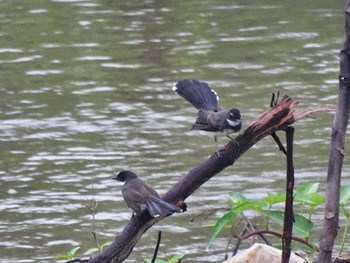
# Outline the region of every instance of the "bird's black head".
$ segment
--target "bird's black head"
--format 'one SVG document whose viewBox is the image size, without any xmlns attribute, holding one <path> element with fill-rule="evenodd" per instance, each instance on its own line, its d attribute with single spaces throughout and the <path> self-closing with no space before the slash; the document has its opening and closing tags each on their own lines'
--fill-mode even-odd
<svg viewBox="0 0 350 263">
<path fill-rule="evenodd" d="M 135 173 L 134 173 L 130 171 L 121 171 L 117 176 L 113 178 L 113 179 L 123 182 L 125 182 L 138 177 L 137 176 Z"/>
<path fill-rule="evenodd" d="M 235 108 L 232 108 L 228 111 L 227 116 L 227 120 L 226 118 L 227 123 L 230 127 L 232 129 L 235 131 L 239 131 L 240 130 L 242 126 L 241 115 L 239 110 Z"/>
<path fill-rule="evenodd" d="M 231 108 L 228 113 L 228 119 L 233 120 L 233 121 L 239 119 L 241 119 L 241 115 L 239 110 L 235 108 Z"/>
</svg>

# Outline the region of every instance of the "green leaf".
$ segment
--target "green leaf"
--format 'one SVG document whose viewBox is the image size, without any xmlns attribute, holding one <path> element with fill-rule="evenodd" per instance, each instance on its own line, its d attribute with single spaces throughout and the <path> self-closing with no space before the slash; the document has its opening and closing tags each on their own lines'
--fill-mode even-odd
<svg viewBox="0 0 350 263">
<path fill-rule="evenodd" d="M 304 238 L 309 237 L 314 225 L 313 222 L 306 218 L 298 214 L 296 214 L 294 215 L 295 221 L 293 225 L 293 233 L 297 236 L 302 237 Z"/>
<path fill-rule="evenodd" d="M 229 212 L 224 214 L 217 222 L 214 227 L 213 232 L 210 238 L 207 246 L 206 249 L 208 249 L 213 241 L 225 225 L 235 220 L 239 214 L 245 210 L 251 209 L 259 211 L 261 211 L 265 205 L 265 203 L 260 201 L 256 201 L 254 200 L 252 201 L 247 201 L 244 203 L 231 209 Z"/>
<path fill-rule="evenodd" d="M 299 194 L 316 193 L 318 189 L 319 183 L 303 183 L 302 185 L 298 186 L 295 190 L 295 196 L 299 195 Z"/>
<path fill-rule="evenodd" d="M 294 214 L 294 219 L 295 221 L 293 225 L 293 234 L 300 237 L 304 237 L 304 238 L 309 236 L 311 231 L 313 227 L 313 223 L 311 221 L 304 217 L 298 214 Z M 284 212 L 280 211 L 273 210 L 269 212 L 270 219 L 282 226 L 284 225 Z M 267 215 L 269 211 L 263 211 L 263 213 Z"/>
<path fill-rule="evenodd" d="M 72 259 L 77 251 L 78 250 L 80 249 L 80 246 L 73 248 L 68 252 L 64 254 L 61 254 L 55 257 L 58 259 L 68 259 L 68 260 Z"/>
<path fill-rule="evenodd" d="M 100 249 L 96 247 L 92 247 L 94 248 L 91 248 L 84 252 L 83 254 L 86 255 L 92 254 L 96 252 L 100 252 Z M 107 246 L 108 246 L 114 242 L 112 241 L 108 241 L 104 243 L 100 246 L 101 250 L 102 250 Z"/>
<path fill-rule="evenodd" d="M 111 245 L 113 242 L 114 241 L 108 241 L 106 242 L 101 245 L 101 248 L 102 250 L 107 246 Z"/>
<path fill-rule="evenodd" d="M 241 204 L 245 202 L 246 200 L 246 199 L 243 194 L 242 194 L 239 192 L 234 192 L 230 194 L 229 195 L 229 199 L 235 204 Z"/>
<path fill-rule="evenodd" d="M 179 261 L 179 260 L 185 256 L 185 254 L 178 254 L 180 255 L 175 255 L 171 257 L 168 261 L 168 263 L 175 263 Z"/>
<path fill-rule="evenodd" d="M 69 253 L 74 256 L 76 252 L 80 249 L 80 246 L 76 247 L 70 250 Z"/>
<path fill-rule="evenodd" d="M 317 193 L 311 192 L 307 192 L 309 193 L 302 193 L 297 195 L 294 200 L 296 202 L 301 202 L 306 203 L 312 207 L 314 207 L 325 202 L 325 197 Z"/>
<path fill-rule="evenodd" d="M 160 259 L 156 259 L 155 262 L 156 263 L 167 263 L 169 262 Z M 146 262 L 151 263 L 152 261 L 152 259 L 145 259 Z"/>
<path fill-rule="evenodd" d="M 91 248 L 84 252 L 83 255 L 88 255 L 92 254 L 96 252 L 99 252 L 99 249 L 96 247 L 92 247 L 94 248 Z"/>
<path fill-rule="evenodd" d="M 339 199 L 340 205 L 340 210 L 342 214 L 343 214 L 346 219 L 348 219 L 350 218 L 350 214 L 348 210 L 347 210 L 345 206 L 346 206 L 349 201 L 350 197 L 350 185 L 343 185 L 345 186 L 341 186 L 340 191 L 340 201 Z"/>
<path fill-rule="evenodd" d="M 73 256 L 67 253 L 65 254 L 60 254 L 55 257 L 58 259 L 65 259 L 70 260 L 72 257 Z"/>
<path fill-rule="evenodd" d="M 345 204 L 343 205 L 347 204 L 350 198 L 350 185 L 343 185 L 345 186 L 341 186 L 340 191 L 340 204 Z"/>
<path fill-rule="evenodd" d="M 285 202 L 286 198 L 286 193 L 285 191 L 281 191 L 274 194 L 271 193 L 267 193 L 267 197 L 264 198 L 264 201 L 270 205 L 270 206 L 277 203 Z"/>
<path fill-rule="evenodd" d="M 350 214 L 345 207 L 345 205 L 341 204 L 340 206 L 340 210 L 342 214 L 343 214 L 346 219 L 349 219 L 350 218 Z"/>
</svg>

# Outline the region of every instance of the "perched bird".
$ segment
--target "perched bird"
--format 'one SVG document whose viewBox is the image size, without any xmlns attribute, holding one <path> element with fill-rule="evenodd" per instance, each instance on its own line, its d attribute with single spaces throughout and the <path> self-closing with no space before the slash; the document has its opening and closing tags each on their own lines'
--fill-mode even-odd
<svg viewBox="0 0 350 263">
<path fill-rule="evenodd" d="M 122 194 L 125 201 L 128 207 L 132 209 L 135 215 L 141 215 L 141 205 L 146 205 L 149 212 L 152 217 L 157 217 L 172 214 L 176 212 L 182 212 L 182 209 L 176 206 L 161 199 L 161 198 L 157 192 L 142 180 L 138 178 L 136 174 L 130 171 L 121 171 L 114 179 L 125 183 L 122 188 Z"/>
<path fill-rule="evenodd" d="M 213 132 L 215 142 L 217 142 L 217 136 L 226 136 L 234 141 L 229 135 L 240 130 L 242 126 L 240 111 L 236 108 L 232 108 L 228 110 L 224 110 L 218 107 L 219 98 L 216 92 L 212 89 L 211 89 L 207 83 L 196 80 L 183 79 L 175 83 L 172 89 L 179 95 L 184 98 L 196 108 L 198 109 L 198 115 L 196 120 L 192 127 L 192 130 L 201 130 L 211 132 Z"/>
</svg>

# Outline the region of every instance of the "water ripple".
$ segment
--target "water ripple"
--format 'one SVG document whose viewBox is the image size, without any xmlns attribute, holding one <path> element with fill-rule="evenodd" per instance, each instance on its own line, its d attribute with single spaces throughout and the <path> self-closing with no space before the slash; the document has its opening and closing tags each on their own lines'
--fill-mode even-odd
<svg viewBox="0 0 350 263">
<path fill-rule="evenodd" d="M 37 59 L 42 58 L 42 56 L 40 55 L 32 55 L 34 56 L 30 56 L 20 57 L 15 59 L 9 60 L 0 60 L 0 63 L 20 63 L 33 61 Z"/>
<path fill-rule="evenodd" d="M 117 89 L 113 87 L 95 87 L 93 88 L 78 90 L 73 91 L 72 94 L 76 94 L 81 95 L 89 94 L 99 92 L 104 92 L 113 91 Z"/>
<path fill-rule="evenodd" d="M 0 53 L 20 53 L 24 52 L 23 50 L 14 48 L 0 48 Z"/>
<path fill-rule="evenodd" d="M 131 64 L 115 63 L 102 63 L 101 65 L 102 67 L 113 68 L 118 68 L 133 69 L 137 69 L 141 67 L 141 65 L 139 64 Z"/>
<path fill-rule="evenodd" d="M 58 74 L 62 74 L 63 72 L 62 70 L 54 69 L 49 69 L 45 70 L 31 70 L 26 72 L 27 75 L 41 75 Z"/>
<path fill-rule="evenodd" d="M 315 32 L 284 32 L 286 33 L 281 33 L 276 35 L 276 38 L 281 39 L 293 39 L 302 40 L 314 38 L 319 34 Z"/>
<path fill-rule="evenodd" d="M 87 61 L 94 61 L 109 60 L 112 58 L 108 56 L 83 56 L 85 57 L 80 57 L 76 58 L 76 60 Z"/>
</svg>

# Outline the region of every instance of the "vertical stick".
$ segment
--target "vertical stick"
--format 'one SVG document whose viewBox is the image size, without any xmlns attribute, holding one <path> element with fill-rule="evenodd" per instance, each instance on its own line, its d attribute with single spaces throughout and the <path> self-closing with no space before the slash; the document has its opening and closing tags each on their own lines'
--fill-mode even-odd
<svg viewBox="0 0 350 263">
<path fill-rule="evenodd" d="M 344 140 L 346 132 L 346 128 L 348 123 L 350 103 L 350 73 L 349 69 L 350 51 L 350 0 L 346 0 L 345 7 L 345 34 L 343 48 L 340 54 L 340 73 L 339 80 L 338 101 L 337 108 L 332 128 L 330 151 L 328 167 L 326 194 L 325 212 L 323 230 L 320 239 L 320 245 L 319 250 L 318 263 L 328 263 L 332 261 L 332 253 L 335 240 L 339 226 L 339 197 L 341 177 L 341 172 L 344 155 Z"/>
<path fill-rule="evenodd" d="M 286 200 L 285 207 L 284 224 L 282 242 L 282 256 L 281 263 L 288 263 L 290 258 L 291 251 L 292 235 L 293 224 L 294 220 L 293 207 L 293 203 L 294 177 L 293 153 L 293 144 L 294 128 L 289 125 L 286 129 L 287 153 L 287 169 L 286 192 Z"/>
<path fill-rule="evenodd" d="M 151 263 L 154 263 L 156 260 L 159 248 L 160 245 L 162 232 L 160 231 L 158 231 L 158 237 L 156 246 L 153 257 L 152 258 Z"/>
</svg>

